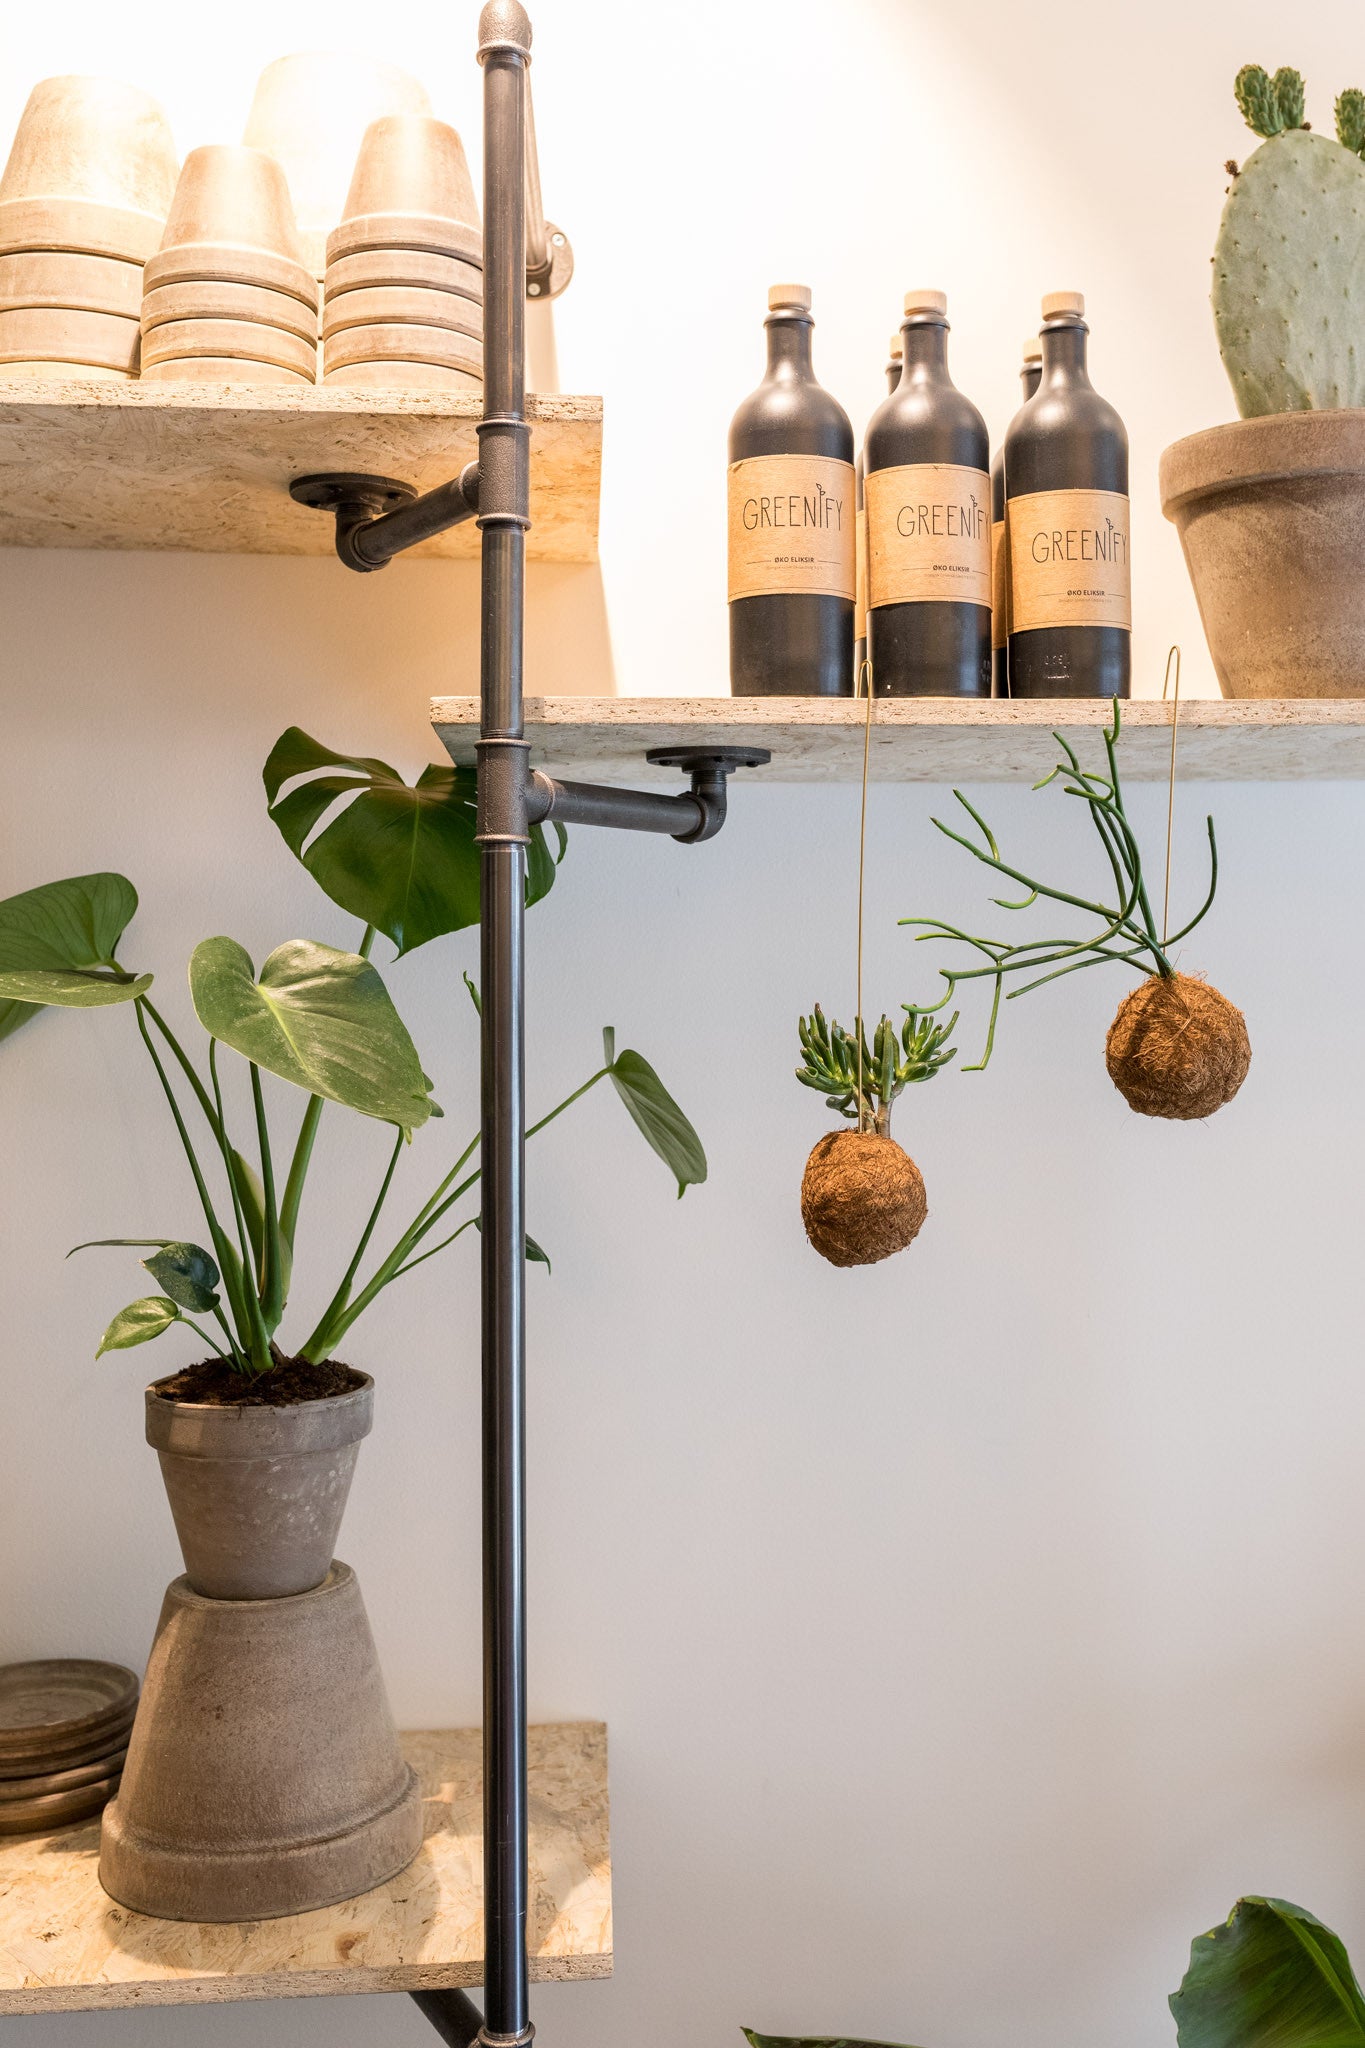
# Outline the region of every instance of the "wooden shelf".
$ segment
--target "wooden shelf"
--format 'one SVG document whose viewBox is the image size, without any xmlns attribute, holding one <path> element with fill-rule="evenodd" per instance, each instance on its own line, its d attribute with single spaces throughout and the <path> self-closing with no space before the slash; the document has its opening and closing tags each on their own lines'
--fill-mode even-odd
<svg viewBox="0 0 1365 2048">
<path fill-rule="evenodd" d="M 475 426 L 483 410 L 480 393 L 255 388 L 165 383 L 44 382 L 0 380 L 0 546 L 209 552 L 323 556 L 333 552 L 333 520 L 290 501 L 287 486 L 299 475 L 333 469 L 395 476 L 423 491 L 454 476 L 477 452 Z M 530 557 L 582 562 L 596 560 L 603 402 L 598 397 L 532 396 L 527 407 L 532 424 Z M 416 548 L 416 556 L 471 557 L 478 553 L 478 532 L 472 523 Z"/>
<path fill-rule="evenodd" d="M 0 2015 L 474 1986 L 483 1980 L 481 1749 L 479 1730 L 407 1734 L 401 1739 L 426 1795 L 426 1838 L 417 1859 L 392 1882 L 345 1904 L 283 1919 L 220 1926 L 158 1921 L 117 1906 L 97 1884 L 98 1820 L 39 1837 L 0 1838 Z M 607 1978 L 612 1970 L 612 1920 L 605 1726 L 589 1723 L 532 1727 L 529 1738 L 531 1908 L 528 1937 L 533 1981 Z"/>
<path fill-rule="evenodd" d="M 676 771 L 651 768 L 644 760 L 646 749 L 702 742 L 767 747 L 774 758 L 752 777 L 767 782 L 855 781 L 862 775 L 864 705 L 841 699 L 599 698 L 528 697 L 525 709 L 533 761 L 573 778 L 677 785 Z M 1102 764 L 1101 734 L 1112 709 L 1102 701 L 958 702 L 943 699 L 877 700 L 869 755 L 871 778 L 883 782 L 965 783 L 1037 780 L 1058 758 L 1053 729 L 1063 732 L 1088 766 Z M 1365 779 L 1365 699 L 1357 700 L 1188 700 L 1181 705 L 1177 771 L 1182 780 Z M 1163 780 L 1170 770 L 1170 706 L 1137 699 L 1123 706 L 1120 764 L 1131 780 Z M 478 723 L 478 700 L 466 696 L 433 699 L 432 724 L 454 759 L 472 759 Z"/>
</svg>

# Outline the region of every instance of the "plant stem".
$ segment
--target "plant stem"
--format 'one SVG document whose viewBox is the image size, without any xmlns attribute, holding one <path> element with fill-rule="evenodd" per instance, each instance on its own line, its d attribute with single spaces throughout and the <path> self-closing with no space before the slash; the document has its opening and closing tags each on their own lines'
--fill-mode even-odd
<svg viewBox="0 0 1365 2048">
<path fill-rule="evenodd" d="M 138 998 L 134 1005 L 139 1030 L 156 1070 L 172 1114 L 193 1176 L 240 1336 L 244 1336 L 248 1326 L 242 1292 L 244 1284 L 240 1269 L 235 1270 L 230 1244 L 215 1214 L 206 1183 L 167 1074 L 153 1043 L 143 1013 L 146 998 Z M 246 1371 L 246 1360 L 229 1330 L 229 1341 L 233 1346 L 233 1362 Z"/>
<path fill-rule="evenodd" d="M 358 1268 L 370 1241 L 392 1181 L 404 1142 L 404 1132 L 399 1128 L 381 1186 L 348 1268 L 312 1336 L 304 1345 L 301 1355 L 309 1360 L 317 1357 L 313 1346 L 325 1343 L 331 1330 L 339 1321 L 347 1305 Z"/>
<path fill-rule="evenodd" d="M 211 1334 L 203 1329 L 189 1316 L 182 1311 L 178 1319 L 187 1326 L 194 1330 L 197 1335 L 212 1348 L 215 1353 L 221 1358 L 226 1356 Z"/>
<path fill-rule="evenodd" d="M 292 1250 L 295 1241 L 300 1204 L 325 1098 L 318 1095 L 311 1095 L 305 1108 L 286 1180 L 278 1227 Z M 368 959 L 378 929 L 367 923 L 357 949 L 360 957 Z"/>
<path fill-rule="evenodd" d="M 242 1292 L 250 1337 L 248 1369 L 254 1377 L 270 1369 L 273 1363 L 270 1346 L 270 1333 L 266 1328 L 260 1299 L 251 1278 L 252 1254 L 232 1162 L 232 1148 L 228 1140 L 216 1059 L 217 1039 L 209 1037 L 209 1066 L 215 1104 L 220 1147 L 228 1180 L 245 1275 Z"/>
<path fill-rule="evenodd" d="M 255 1062 L 249 1062 L 257 1130 L 264 1201 L 261 1299 L 264 1322 L 270 1335 L 277 1329 L 284 1311 L 284 1264 L 280 1239 L 273 1162 L 259 1069 Z"/>
</svg>

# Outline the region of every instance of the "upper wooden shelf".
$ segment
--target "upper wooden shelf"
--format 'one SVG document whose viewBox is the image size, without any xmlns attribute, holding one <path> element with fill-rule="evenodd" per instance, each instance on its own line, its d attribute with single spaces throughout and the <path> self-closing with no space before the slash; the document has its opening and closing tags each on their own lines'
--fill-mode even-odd
<svg viewBox="0 0 1365 2048">
<path fill-rule="evenodd" d="M 41 1836 L 0 1839 L 0 2015 L 269 1998 L 469 1987 L 483 1982 L 481 1735 L 473 1730 L 403 1735 L 403 1749 L 421 1778 L 426 1801 L 426 1838 L 416 1861 L 389 1883 L 342 1905 L 279 1919 L 226 1926 L 155 1920 L 114 1904 L 97 1883 L 99 1820 Z M 605 1726 L 589 1723 L 533 1727 L 529 1733 L 531 1911 L 527 1930 L 531 1978 L 538 1981 L 602 1978 L 612 1970 L 612 1917 Z"/>
<path fill-rule="evenodd" d="M 476 425 L 483 409 L 480 393 L 254 388 L 182 383 L 48 382 L 0 380 L 0 546 L 147 550 L 323 556 L 333 552 L 334 520 L 290 501 L 287 487 L 300 474 L 337 470 L 381 474 L 427 489 L 450 478 L 477 454 Z M 532 424 L 530 557 L 558 561 L 596 560 L 603 404 L 599 397 L 531 396 L 526 407 Z M 472 522 L 413 550 L 416 556 L 471 557 L 478 553 L 478 532 Z"/>
<path fill-rule="evenodd" d="M 649 767 L 643 758 L 648 749 L 703 742 L 766 747 L 774 758 L 751 778 L 772 782 L 851 781 L 862 775 L 865 706 L 850 699 L 586 697 L 527 698 L 526 729 L 535 762 L 577 778 L 677 783 L 677 771 Z M 1054 728 L 1077 747 L 1085 766 L 1102 766 L 1101 730 L 1109 724 L 1112 707 L 1100 701 L 960 702 L 944 699 L 880 699 L 875 704 L 869 770 L 875 781 L 954 783 L 1037 780 L 1058 760 Z M 1181 705 L 1176 771 L 1181 780 L 1365 779 L 1365 704 L 1365 700 L 1184 701 Z M 1163 780 L 1170 773 L 1170 705 L 1136 699 L 1123 705 L 1120 766 L 1132 780 Z M 478 701 L 465 696 L 433 699 L 432 722 L 453 758 L 472 759 L 478 724 Z"/>
</svg>

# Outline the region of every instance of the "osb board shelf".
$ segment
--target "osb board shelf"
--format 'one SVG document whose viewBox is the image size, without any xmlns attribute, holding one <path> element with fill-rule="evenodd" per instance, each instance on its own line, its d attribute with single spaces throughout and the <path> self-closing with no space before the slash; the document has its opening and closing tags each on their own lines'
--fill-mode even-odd
<svg viewBox="0 0 1365 2048">
<path fill-rule="evenodd" d="M 850 699 L 556 696 L 526 699 L 525 716 L 532 760 L 570 778 L 678 785 L 677 771 L 651 768 L 644 760 L 647 749 L 705 743 L 767 747 L 773 757 L 768 767 L 743 773 L 743 781 L 784 782 L 853 781 L 862 773 L 865 706 Z M 1058 759 L 1054 728 L 1079 749 L 1085 766 L 1102 762 L 1101 730 L 1109 723 L 1112 707 L 1100 701 L 970 702 L 926 698 L 875 701 L 869 772 L 879 782 L 971 783 L 1038 779 Z M 1365 779 L 1365 704 L 1362 700 L 1185 700 L 1181 706 L 1176 772 L 1182 780 Z M 1169 773 L 1171 707 L 1158 701 L 1134 700 L 1123 705 L 1120 766 L 1132 780 L 1163 780 Z M 478 701 L 464 696 L 433 699 L 432 724 L 454 758 L 472 759 L 478 724 Z"/>
<path fill-rule="evenodd" d="M 0 2015 L 474 1986 L 483 1980 L 481 1735 L 469 1729 L 403 1735 L 404 1750 L 421 1778 L 426 1801 L 426 1838 L 417 1859 L 395 1880 L 346 1904 L 281 1919 L 217 1926 L 154 1920 L 116 1905 L 98 1886 L 98 1820 L 39 1837 L 0 1838 Z M 538 1981 L 602 1978 L 613 1968 L 606 1731 L 600 1723 L 533 1726 L 529 1736 L 531 1912 L 528 1933 L 531 1978 Z"/>
<path fill-rule="evenodd" d="M 337 470 L 382 474 L 424 490 L 455 476 L 477 453 L 478 392 L 387 392 L 300 386 L 298 390 L 167 383 L 0 381 L 0 546 L 327 556 L 334 547 L 334 519 L 291 502 L 288 486 L 299 475 Z M 596 560 L 603 404 L 599 397 L 531 396 L 526 407 L 532 424 L 530 556 L 550 561 Z M 412 551 L 418 556 L 473 557 L 478 553 L 478 531 L 471 522 Z"/>
</svg>

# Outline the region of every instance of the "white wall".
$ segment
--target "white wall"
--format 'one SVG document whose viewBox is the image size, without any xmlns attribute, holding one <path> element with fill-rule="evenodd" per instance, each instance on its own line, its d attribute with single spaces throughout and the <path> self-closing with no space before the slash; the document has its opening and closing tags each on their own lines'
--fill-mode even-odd
<svg viewBox="0 0 1365 2048">
<path fill-rule="evenodd" d="M 746 786 L 718 843 L 693 851 L 582 834 L 531 930 L 531 1097 L 545 1105 L 590 1069 L 603 1021 L 652 1056 L 705 1132 L 712 1180 L 679 1204 L 613 1101 L 594 1097 L 536 1142 L 530 1222 L 557 1262 L 532 1278 L 532 1692 L 537 1717 L 602 1715 L 611 1722 L 619 1961 L 615 1982 L 537 1995 L 546 2044 L 736 2044 L 740 2022 L 971 2048 L 1158 2048 L 1190 1938 L 1250 1889 L 1301 1899 L 1365 1951 L 1365 1666 L 1358 1290 L 1360 1169 L 1358 786 L 1182 792 L 1176 893 L 1198 887 L 1200 811 L 1214 797 L 1227 873 L 1217 913 L 1188 957 L 1247 1009 L 1256 1059 L 1241 1100 L 1207 1127 L 1159 1128 L 1130 1117 L 1104 1077 L 1100 1046 L 1120 985 L 1087 976 L 1018 1005 L 987 1075 L 945 1078 L 899 1113 L 929 1183 L 932 1219 L 910 1254 L 862 1275 L 827 1270 L 803 1244 L 795 1190 L 823 1112 L 790 1078 L 799 1008 L 850 1005 L 855 793 Z M 640 11 L 566 0 L 538 18 L 538 111 L 548 206 L 572 233 L 580 269 L 557 320 L 563 386 L 608 397 L 602 571 L 622 691 L 723 691 L 722 434 L 759 367 L 765 285 L 792 272 L 815 286 L 820 371 L 860 421 L 879 394 L 882 344 L 906 283 L 942 283 L 951 295 L 957 377 L 1001 429 L 1039 290 L 1079 283 L 1091 297 L 1096 378 L 1129 420 L 1134 452 L 1139 688 L 1155 691 L 1166 643 L 1183 640 L 1190 688 L 1214 688 L 1175 540 L 1153 501 L 1160 447 L 1231 412 L 1204 301 L 1225 156 L 1247 151 L 1229 85 L 1242 60 L 1300 63 L 1318 122 L 1360 61 L 1354 9 L 1332 0 L 1284 28 L 1267 2 L 1134 10 L 782 0 Z M 259 955 L 288 935 L 344 940 L 348 928 L 289 859 L 264 815 L 259 764 L 286 722 L 414 768 L 431 754 L 426 696 L 474 685 L 475 577 L 464 565 L 409 565 L 353 580 L 329 562 L 11 553 L 0 559 L 0 889 L 112 864 L 143 891 L 128 958 L 158 969 L 175 1010 L 190 945 L 226 928 Z M 138 1412 L 145 1359 L 90 1359 L 101 1323 L 137 1286 L 115 1253 L 60 1260 L 79 1238 L 192 1229 L 190 1197 L 124 1015 L 47 1017 L 3 1047 L 2 1656 L 82 1651 L 140 1660 L 176 1552 Z M 364 1580 L 399 1716 L 410 1725 L 478 1717 L 475 1260 L 464 1248 L 385 1299 L 354 1347 L 381 1385 L 343 1542 Z M 0 130 L 34 78 L 70 68 L 134 72 L 165 97 L 183 144 L 235 134 L 260 63 L 319 36 L 314 6 L 240 0 L 229 22 L 146 0 L 137 20 L 74 0 L 7 21 Z M 8 2021 L 14 2048 L 207 2048 L 431 2039 L 405 1999 Z M 928 985 L 896 916 L 980 904 L 979 882 L 927 824 L 944 791 L 878 789 L 870 806 L 870 1002 L 893 1007 Z M 475 1114 L 469 935 L 398 966 L 390 978 L 459 1134 Z M 529 688 L 606 688 L 595 570 L 532 574 Z M 455 119 L 476 127 L 475 12 L 416 1 L 383 22 L 384 53 L 416 65 Z M 304 1308 L 321 1297 L 383 1146 L 334 1121 L 306 1230 Z M 1039 860 L 1071 861 L 1061 799 L 992 789 L 989 814 Z M 367 47 L 374 10 L 336 0 L 325 33 Z M 405 1169 L 415 1197 L 449 1142 L 430 1130 Z M 1159 843 L 1162 793 L 1143 789 L 1137 808 Z"/>
</svg>

